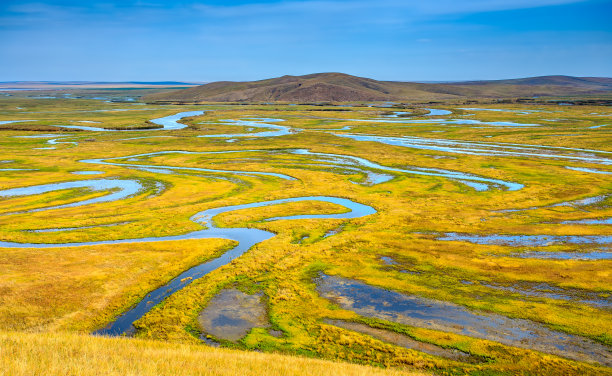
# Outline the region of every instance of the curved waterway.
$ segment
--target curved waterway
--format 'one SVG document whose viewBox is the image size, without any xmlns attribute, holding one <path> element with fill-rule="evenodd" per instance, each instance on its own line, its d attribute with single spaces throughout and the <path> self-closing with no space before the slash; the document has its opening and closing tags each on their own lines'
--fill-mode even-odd
<svg viewBox="0 0 612 376">
<path fill-rule="evenodd" d="M 0 125 L 10 124 L 15 123 L 24 122 L 35 121 L 37 120 L 10 120 L 6 121 L 0 121 Z"/>
<path fill-rule="evenodd" d="M 87 189 L 93 192 L 110 191 L 108 194 L 98 197 L 62 205 L 52 206 L 24 211 L 27 212 L 35 212 L 88 205 L 97 203 L 121 200 L 140 192 L 143 188 L 142 184 L 135 180 L 115 179 L 95 179 L 93 180 L 69 181 L 70 182 L 55 183 L 33 186 L 0 190 L 0 198 L 7 198 L 19 196 L 26 196 L 37 195 L 55 191 L 74 189 Z M 24 212 L 14 212 L 12 213 L 6 213 L 3 215 L 22 213 Z"/>
<path fill-rule="evenodd" d="M 610 154 L 611 152 L 598 150 L 560 147 L 551 147 L 538 145 L 476 142 L 441 139 L 426 138 L 403 136 L 404 137 L 383 136 L 356 134 L 344 134 L 334 133 L 336 136 L 348 138 L 358 141 L 368 141 L 381 143 L 396 146 L 405 147 L 422 150 L 428 150 L 468 155 L 500 156 L 521 157 L 531 157 L 557 159 L 562 159 L 607 165 L 612 164 L 612 159 L 599 156 L 592 153 L 603 154 Z"/>
<path fill-rule="evenodd" d="M 546 112 L 544 113 L 549 113 L 552 111 L 536 110 L 522 110 L 504 109 L 482 108 L 459 108 L 460 110 L 473 111 L 482 111 L 503 112 L 509 112 L 526 115 L 529 114 Z"/>
<path fill-rule="evenodd" d="M 587 173 L 598 174 L 612 175 L 612 172 L 595 169 L 578 167 L 566 166 L 564 167 L 566 168 L 575 171 L 583 172 Z"/>
<path fill-rule="evenodd" d="M 321 153 L 314 152 L 304 149 L 289 150 L 294 154 L 310 155 L 325 158 L 332 163 L 334 167 L 352 167 L 365 168 L 396 173 L 441 177 L 457 181 L 470 186 L 479 191 L 484 191 L 490 189 L 489 185 L 496 187 L 502 187 L 510 191 L 520 190 L 524 187 L 522 184 L 487 178 L 461 172 L 439 169 L 415 167 L 411 169 L 405 169 L 389 167 L 381 165 L 363 158 L 339 154 Z M 368 180 L 373 184 L 378 184 L 390 180 L 394 176 L 379 174 L 368 176 Z"/>
<path fill-rule="evenodd" d="M 403 113 L 396 113 L 395 116 L 391 115 L 386 118 L 368 119 L 348 119 L 349 121 L 362 122 L 390 123 L 399 124 L 432 124 L 455 125 L 473 125 L 499 127 L 538 127 L 542 125 L 538 124 L 522 123 L 494 121 L 496 122 L 489 122 L 471 119 L 403 119 L 397 115 Z M 432 116 L 430 113 L 424 116 Z"/>
<path fill-rule="evenodd" d="M 43 138 L 48 138 L 47 144 L 52 145 L 66 144 L 70 144 L 74 146 L 78 146 L 78 143 L 74 141 L 59 141 L 75 136 L 72 134 L 59 134 L 61 135 L 53 134 L 38 134 L 34 135 L 13 136 L 16 138 L 36 139 Z M 34 148 L 34 150 L 51 150 L 55 149 L 55 146 L 51 146 L 49 147 L 44 147 Z"/>
<path fill-rule="evenodd" d="M 444 116 L 452 114 L 452 111 L 439 109 L 433 109 L 427 108 L 424 110 L 428 110 L 430 112 L 425 116 Z"/>
<path fill-rule="evenodd" d="M 608 217 L 610 218 L 594 219 L 585 219 L 569 221 L 564 221 L 560 223 L 564 224 L 576 224 L 597 225 L 612 225 L 612 217 Z"/>
<path fill-rule="evenodd" d="M 150 120 L 152 123 L 163 126 L 161 128 L 149 129 L 119 129 L 121 130 L 89 126 L 67 125 L 57 125 L 58 127 L 83 130 L 88 131 L 120 132 L 123 131 L 144 131 L 167 130 L 176 130 L 186 128 L 188 125 L 178 122 L 183 118 L 202 115 L 206 112 L 203 111 L 189 111 L 185 112 L 182 112 L 164 117 Z"/>
<path fill-rule="evenodd" d="M 155 119 L 149 121 L 155 124 L 161 125 L 163 130 L 173 130 L 182 129 L 188 126 L 178 121 L 184 118 L 203 115 L 206 112 L 202 111 L 188 111 L 186 112 L 181 112 L 177 114 Z"/>
<path fill-rule="evenodd" d="M 266 233 L 266 239 L 275 235 L 266 231 L 247 228 L 218 228 L 211 222 L 211 218 L 219 214 L 237 210 L 269 206 L 286 203 L 306 201 L 320 201 L 332 203 L 343 206 L 351 210 L 347 213 L 331 214 L 319 214 L 270 218 L 268 221 L 284 219 L 347 219 L 356 218 L 376 213 L 376 210 L 369 206 L 357 203 L 347 199 L 324 196 L 306 196 L 268 201 L 209 209 L 193 215 L 190 220 L 208 228 L 181 235 L 141 238 L 95 241 L 91 242 L 56 243 L 24 243 L 0 241 L 0 248 L 48 248 L 71 247 L 117 244 L 170 241 L 179 240 L 187 240 L 211 238 L 221 238 L 245 242 L 258 238 L 258 233 Z M 49 210 L 53 208 L 46 208 L 40 210 Z M 259 243 L 262 239 L 253 244 Z"/>
<path fill-rule="evenodd" d="M 202 135 L 196 136 L 203 138 L 234 138 L 257 137 L 277 137 L 287 135 L 292 133 L 290 127 L 273 124 L 269 123 L 276 122 L 283 122 L 283 119 L 263 118 L 256 118 L 252 119 L 233 120 L 229 119 L 221 120 L 221 124 L 226 124 L 238 126 L 257 128 L 272 129 L 271 131 L 258 132 L 254 133 L 221 134 Z M 215 123 L 199 123 L 202 124 L 217 124 Z"/>
<path fill-rule="evenodd" d="M 440 110 L 436 108 L 424 108 L 424 110 L 429 111 L 425 114 L 419 116 L 443 116 L 450 115 L 454 112 L 447 110 Z M 393 114 L 389 115 L 385 115 L 386 118 L 399 118 L 403 115 L 409 114 L 413 114 L 411 112 L 401 111 L 395 111 Z"/>
<path fill-rule="evenodd" d="M 214 169 L 194 167 L 182 167 L 162 165 L 138 164 L 118 162 L 110 162 L 116 160 L 138 161 L 141 158 L 146 158 L 154 156 L 170 154 L 217 154 L 236 153 L 243 152 L 241 149 L 236 151 L 212 152 L 169 151 L 165 151 L 139 154 L 127 156 L 111 158 L 80 160 L 80 162 L 92 164 L 98 164 L 116 166 L 138 169 L 147 169 L 152 172 L 173 171 L 213 172 L 214 173 L 228 173 L 247 176 L 270 176 L 280 178 L 286 180 L 296 180 L 295 178 L 284 174 L 268 172 L 252 171 L 230 170 Z"/>
<path fill-rule="evenodd" d="M 421 116 L 444 116 L 452 114 L 452 111 L 439 109 L 435 109 L 425 108 L 424 110 L 428 111 L 428 113 Z M 401 115 L 412 114 L 409 112 L 401 111 L 397 111 L 393 113 L 394 114 L 384 116 L 387 118 L 399 118 L 403 116 Z"/>
</svg>

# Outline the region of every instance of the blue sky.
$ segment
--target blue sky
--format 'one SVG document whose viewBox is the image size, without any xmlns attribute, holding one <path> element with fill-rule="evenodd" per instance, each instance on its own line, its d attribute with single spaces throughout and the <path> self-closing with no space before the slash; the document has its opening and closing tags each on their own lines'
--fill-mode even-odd
<svg viewBox="0 0 612 376">
<path fill-rule="evenodd" d="M 94 0 L 19 1 L 2 0 L 0 7 L 0 81 L 30 80 L 181 81 L 252 80 L 290 74 L 294 75 L 335 71 L 379 79 L 409 81 L 434 81 L 508 78 L 555 74 L 582 76 L 612 76 L 612 0 L 295 0 L 181 1 L 147 0 L 138 1 Z"/>
</svg>

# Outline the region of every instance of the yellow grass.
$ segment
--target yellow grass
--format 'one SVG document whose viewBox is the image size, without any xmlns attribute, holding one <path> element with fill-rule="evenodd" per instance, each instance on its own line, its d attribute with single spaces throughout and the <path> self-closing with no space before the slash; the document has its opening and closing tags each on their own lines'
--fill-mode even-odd
<svg viewBox="0 0 612 376">
<path fill-rule="evenodd" d="M 182 241 L 154 243 L 105 245 L 90 247 L 77 247 L 42 249 L 3 249 L 0 256 L 0 330 L 26 330 L 33 331 L 66 329 L 89 330 L 103 326 L 115 316 L 143 298 L 145 294 L 167 281 L 184 270 L 226 250 L 232 241 L 211 238 L 208 242 Z"/>
<path fill-rule="evenodd" d="M 97 337 L 67 333 L 48 334 L 5 333 L 0 333 L 0 375 L 12 376 L 51 375 L 105 375 L 110 376 L 145 375 L 217 375 L 266 376 L 303 375 L 307 376 L 330 375 L 375 376 L 426 375 L 426 373 L 382 369 L 340 362 L 335 362 L 284 355 L 250 352 L 213 348 L 205 346 L 187 345 L 148 340 Z"/>
</svg>

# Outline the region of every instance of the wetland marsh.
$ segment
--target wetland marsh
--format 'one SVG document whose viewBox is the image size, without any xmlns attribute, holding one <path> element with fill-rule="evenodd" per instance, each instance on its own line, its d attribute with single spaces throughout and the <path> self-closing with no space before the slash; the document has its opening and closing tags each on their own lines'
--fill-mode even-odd
<svg viewBox="0 0 612 376">
<path fill-rule="evenodd" d="M 44 333 L 65 331 L 103 336 L 125 336 L 196 345 L 292 354 L 386 367 L 418 369 L 439 374 L 505 375 L 510 374 L 612 374 L 612 226 L 612 133 L 607 107 L 510 104 L 480 105 L 447 105 L 431 108 L 393 104 L 381 108 L 362 103 L 335 105 L 263 104 L 146 105 L 87 99 L 5 97 L 0 99 L 0 331 Z"/>
</svg>

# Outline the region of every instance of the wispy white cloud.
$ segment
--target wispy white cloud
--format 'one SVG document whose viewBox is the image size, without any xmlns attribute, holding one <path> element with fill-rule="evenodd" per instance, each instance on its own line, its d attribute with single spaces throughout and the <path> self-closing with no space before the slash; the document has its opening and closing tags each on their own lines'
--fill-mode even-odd
<svg viewBox="0 0 612 376">
<path fill-rule="evenodd" d="M 189 3 L 172 2 L 122 1 L 111 1 L 89 2 L 75 1 L 71 3 L 59 5 L 52 2 L 38 1 L 31 2 L 9 1 L 0 6 L 0 10 L 4 8 L 3 12 L 46 15 L 52 16 L 68 12 L 74 12 L 113 13 L 119 11 L 125 11 L 136 12 L 146 10 L 155 10 L 170 12 L 190 10 L 198 12 L 202 15 L 210 17 L 231 17 L 254 16 L 277 14 L 334 13 L 367 11 L 372 10 L 383 11 L 402 11 L 419 15 L 454 14 L 523 9 L 568 4 L 589 1 L 587 0 L 465 0 L 461 1 L 453 0 L 379 0 L 375 1 L 367 0 L 283 0 L 275 2 L 259 2 L 255 0 L 249 3 L 241 3 L 211 4 L 204 1 L 197 1 Z M 370 13 L 370 17 L 376 17 L 376 13 Z"/>
<path fill-rule="evenodd" d="M 284 1 L 273 3 L 262 3 L 215 5 L 203 3 L 195 3 L 190 6 L 205 15 L 217 17 L 232 17 L 266 15 L 278 13 L 287 13 L 302 14 L 306 12 L 325 13 L 335 13 L 373 10 L 382 11 L 402 11 L 420 15 L 475 13 L 484 12 L 523 9 L 568 4 L 582 2 L 589 0 L 465 0 L 461 1 L 453 0 L 380 0 L 376 1 L 364 0 L 309 0 L 305 1 Z M 370 17 L 376 17 L 376 13 L 371 13 Z"/>
<path fill-rule="evenodd" d="M 466 13 L 474 13 L 523 9 L 560 5 L 583 2 L 588 0 L 472 0 L 464 1 L 442 0 L 434 1 L 420 1 L 410 2 L 413 7 L 420 12 L 428 14 L 443 14 Z"/>
</svg>

